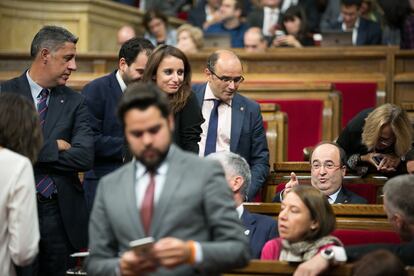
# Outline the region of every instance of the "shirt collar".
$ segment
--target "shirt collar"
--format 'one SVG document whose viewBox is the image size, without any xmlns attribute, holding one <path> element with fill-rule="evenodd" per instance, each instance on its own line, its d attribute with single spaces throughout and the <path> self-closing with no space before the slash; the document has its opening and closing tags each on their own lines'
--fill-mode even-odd
<svg viewBox="0 0 414 276">
<path fill-rule="evenodd" d="M 125 83 L 122 78 L 119 70 L 117 70 L 116 74 L 116 78 L 121 88 L 122 92 L 124 92 L 125 91 L 127 87 Z"/>
<path fill-rule="evenodd" d="M 330 202 L 331 204 L 335 203 L 336 199 L 337 199 L 338 195 L 342 188 L 342 185 L 336 192 L 330 195 L 329 196 Z"/>
<path fill-rule="evenodd" d="M 357 29 L 358 29 L 360 23 L 360 19 L 359 16 L 355 22 L 354 27 L 353 26 L 352 30 Z M 342 29 L 343 31 L 347 31 L 346 25 L 344 21 L 342 24 Z"/>
<path fill-rule="evenodd" d="M 269 7 L 265 6 L 264 9 L 264 13 L 272 14 L 271 13 L 273 12 L 277 14 L 281 13 L 280 12 L 280 9 L 279 8 L 275 8 L 273 9 Z"/>
<path fill-rule="evenodd" d="M 209 84 L 209 82 L 207 82 L 206 88 L 204 96 L 204 101 L 217 100 L 221 100 L 214 95 L 212 90 Z M 232 100 L 228 101 L 230 102 L 222 102 L 225 103 L 227 105 L 231 107 L 232 103 Z"/>
<path fill-rule="evenodd" d="M 236 210 L 238 214 L 239 219 L 241 219 L 242 216 L 244 211 L 244 207 L 243 204 L 240 204 L 236 209 Z"/>
<path fill-rule="evenodd" d="M 171 155 L 171 146 L 166 157 L 163 161 L 158 167 L 156 171 L 156 175 L 166 175 L 167 173 L 169 160 Z M 135 159 L 134 159 L 135 164 L 136 174 L 137 179 L 143 176 L 148 172 L 146 168 L 142 163 Z"/>
<path fill-rule="evenodd" d="M 32 97 L 35 99 L 39 99 L 40 95 L 40 93 L 43 89 L 43 87 L 42 87 L 34 81 L 33 80 L 30 76 L 29 73 L 29 71 L 26 71 L 26 76 L 28 80 L 31 91 Z"/>
</svg>

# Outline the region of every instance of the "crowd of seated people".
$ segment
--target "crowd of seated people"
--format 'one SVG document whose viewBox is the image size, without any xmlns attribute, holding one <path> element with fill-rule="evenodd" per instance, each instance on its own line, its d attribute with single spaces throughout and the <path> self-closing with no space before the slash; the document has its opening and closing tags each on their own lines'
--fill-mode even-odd
<svg viewBox="0 0 414 276">
<path fill-rule="evenodd" d="M 243 68 L 238 55 L 229 50 L 216 50 L 208 58 L 204 72 L 207 83 L 192 86 L 190 64 L 184 52 L 168 43 L 172 33 L 165 16 L 152 9 L 144 17 L 149 39 L 133 38 L 122 43 L 117 71 L 90 83 L 80 95 L 65 85 L 70 75 L 77 67 L 75 60 L 77 38 L 62 27 L 44 26 L 33 40 L 31 51 L 33 59 L 32 66 L 19 77 L 0 84 L 0 94 L 21 94 L 36 106 L 44 136 L 43 145 L 37 155 L 33 177 L 23 180 L 37 189 L 31 191 L 32 199 L 37 200 L 38 208 L 40 225 L 39 256 L 31 266 L 17 269 L 33 275 L 62 275 L 74 263 L 69 254 L 88 247 L 92 255 L 86 265 L 89 275 L 116 274 L 127 275 L 157 271 L 161 273 L 197 273 L 200 265 L 208 272 L 216 273 L 246 265 L 249 252 L 256 258 L 305 262 L 298 270 L 308 270 L 316 261 L 320 270 L 326 269 L 333 259 L 340 262 L 357 257 L 354 249 L 343 248 L 341 241 L 330 235 L 335 228 L 335 218 L 330 204 L 360 203 L 365 205 L 366 200 L 347 190 L 341 183 L 352 155 L 344 143 L 353 140 L 343 136 L 355 128 L 347 127 L 336 143 L 321 142 L 311 155 L 311 186 L 301 185 L 293 172 L 284 190 L 274 197 L 281 205 L 277 231 L 268 218 L 254 233 L 262 233 L 259 239 L 263 248 L 258 249 L 253 239 L 249 224 L 264 218 L 246 213 L 241 207 L 244 201 L 253 201 L 266 182 L 269 171 L 269 155 L 260 108 L 255 101 L 239 94 L 238 89 L 243 80 Z M 405 156 L 409 155 L 413 131 L 406 114 L 397 106 L 385 104 L 359 118 L 357 129 L 364 152 L 359 152 L 359 162 L 365 162 L 380 171 L 404 174 L 406 170 L 397 170 L 398 166 L 406 166 Z M 406 252 L 412 250 L 412 206 L 390 186 L 403 185 L 413 181 L 412 177 L 391 179 L 385 186 L 385 211 L 407 245 L 390 248 L 407 264 L 413 260 Z M 116 138 L 116 165 L 103 173 L 97 187 L 97 198 L 88 199 L 90 208 L 85 208 L 84 187 L 79 183 L 78 172 L 96 170 L 103 131 L 107 139 Z M 226 10 L 230 22 L 247 26 L 241 20 L 242 10 L 234 0 L 223 0 L 219 10 Z M 156 238 L 149 255 L 138 255 L 128 247 L 130 241 L 151 236 Z M 201 158 L 221 151 L 234 153 L 234 160 L 224 162 L 218 157 L 223 169 L 213 157 Z M 290 23 L 300 21 L 303 13 L 289 13 L 300 10 L 296 5 L 286 9 L 285 18 Z M 226 162 L 233 165 L 239 157 L 244 171 L 251 170 L 251 177 L 226 167 Z M 38 251 L 34 249 L 22 262 L 15 261 L 16 265 L 26 265 Z M 6 254 L 8 267 L 14 259 L 13 253 Z M 375 128 L 367 139 L 371 119 Z M 89 245 L 86 236 L 89 214 Z M 34 231 L 32 244 L 39 239 Z M 1 152 L 9 146 L 0 143 Z M 300 27 L 295 39 L 300 41 Z M 113 88 L 105 91 L 110 81 Z M 53 246 L 57 238 L 60 247 Z M 381 120 L 374 120 L 378 112 Z M 123 212 L 130 207 L 132 212 Z M 115 113 L 118 104 L 118 117 Z"/>
<path fill-rule="evenodd" d="M 185 20 L 190 24 L 200 29 L 206 34 L 217 33 L 230 35 L 232 48 L 244 48 L 243 36 L 247 29 L 253 27 L 260 28 L 270 47 L 288 46 L 292 47 L 311 46 L 315 45 L 312 35 L 316 34 L 318 38 L 326 32 L 352 32 L 352 45 L 399 45 L 404 49 L 412 49 L 414 45 L 413 17 L 412 15 L 413 7 L 410 0 L 393 1 L 389 0 L 339 0 L 323 1 L 309 0 L 305 1 L 293 0 L 262 0 L 258 1 L 246 0 L 200 0 L 193 3 L 182 1 L 167 9 L 161 5 L 154 5 L 140 6 L 146 13 L 143 24 L 147 32 L 146 36 L 155 44 L 165 43 L 176 46 L 177 37 L 174 29 L 168 27 L 167 16 L 176 16 Z M 152 18 L 159 18 L 162 23 L 155 20 L 150 27 L 149 22 Z"/>
</svg>

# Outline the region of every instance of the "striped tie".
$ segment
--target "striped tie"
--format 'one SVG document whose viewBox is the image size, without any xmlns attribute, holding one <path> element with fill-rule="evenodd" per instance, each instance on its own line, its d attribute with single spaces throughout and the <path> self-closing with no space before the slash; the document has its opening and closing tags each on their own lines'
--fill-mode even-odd
<svg viewBox="0 0 414 276">
<path fill-rule="evenodd" d="M 45 197 L 50 197 L 55 190 L 55 186 L 52 179 L 47 175 L 41 174 L 36 174 L 35 178 L 36 184 L 36 189 L 38 193 Z M 39 99 L 37 104 L 37 108 L 39 115 L 40 120 L 40 124 L 43 129 L 44 126 L 48 108 L 47 104 L 47 100 L 50 92 L 46 89 L 42 89 L 40 93 L 40 99 Z"/>
</svg>

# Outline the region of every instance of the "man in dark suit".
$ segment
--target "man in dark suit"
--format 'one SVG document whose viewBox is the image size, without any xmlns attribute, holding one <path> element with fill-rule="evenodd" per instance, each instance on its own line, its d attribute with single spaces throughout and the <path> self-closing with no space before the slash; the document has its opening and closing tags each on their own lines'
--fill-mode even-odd
<svg viewBox="0 0 414 276">
<path fill-rule="evenodd" d="M 205 72 L 207 79 L 207 83 L 192 86 L 202 109 L 203 116 L 206 121 L 202 125 L 202 129 L 201 140 L 199 144 L 200 151 L 199 155 L 204 156 L 217 151 L 229 151 L 237 153 L 246 159 L 250 166 L 252 174 L 252 184 L 249 188 L 248 193 L 248 200 L 253 200 L 255 196 L 264 184 L 269 172 L 269 153 L 259 104 L 237 93 L 238 87 L 243 80 L 242 73 L 242 66 L 240 60 L 233 52 L 226 50 L 218 50 L 209 56 Z"/>
<path fill-rule="evenodd" d="M 328 198 L 329 203 L 334 204 L 366 204 L 367 200 L 348 190 L 342 185 L 343 178 L 346 172 L 346 155 L 343 149 L 335 143 L 329 142 L 323 142 L 315 147 L 311 157 L 311 185 L 322 191 Z M 295 174 L 292 171 L 290 181 L 285 186 L 284 190 L 276 194 L 272 202 L 281 202 L 283 198 L 294 186 L 299 185 L 299 182 Z"/>
<path fill-rule="evenodd" d="M 276 220 L 268 216 L 251 213 L 243 207 L 243 203 L 247 196 L 247 190 L 251 181 L 251 175 L 249 166 L 246 160 L 239 155 L 231 152 L 217 152 L 209 155 L 207 158 L 219 161 L 223 167 L 225 172 L 225 176 L 228 184 L 233 193 L 233 197 L 236 204 L 236 209 L 239 217 L 242 221 L 245 228 L 245 235 L 249 237 L 251 257 L 255 259 L 260 259 L 262 248 L 266 242 L 278 236 L 277 225 Z"/>
<path fill-rule="evenodd" d="M 387 250 L 396 255 L 406 266 L 414 266 L 414 204 L 412 197 L 414 193 L 414 175 L 400 175 L 387 181 L 383 188 L 384 196 L 384 209 L 390 222 L 398 233 L 403 243 L 399 244 L 381 244 L 357 245 L 345 247 L 346 254 L 348 261 L 353 262 L 370 252 L 381 249 Z M 329 267 L 330 265 L 335 263 L 335 255 L 329 260 L 323 257 L 324 254 L 318 254 L 312 258 L 299 266 L 294 275 L 318 275 Z"/>
<path fill-rule="evenodd" d="M 235 211 L 230 190 L 226 184 L 223 170 L 219 164 L 186 152 L 171 144 L 174 119 L 170 111 L 167 97 L 154 83 L 137 83 L 129 86 L 121 100 L 118 114 L 124 124 L 125 136 L 136 159 L 101 179 L 98 187 L 89 225 L 90 257 L 87 262 L 87 275 L 145 275 L 150 271 L 155 272 L 147 275 L 215 275 L 220 272 L 245 265 L 249 257 L 247 240 L 243 233 L 243 229 Z M 152 236 L 155 240 L 151 250 L 146 255 L 136 254 L 129 246 L 130 241 Z"/>
<path fill-rule="evenodd" d="M 220 20 L 220 16 L 218 11 L 220 6 L 220 0 L 203 0 L 199 1 L 195 7 L 189 11 L 188 18 L 188 22 L 195 26 L 196 26 L 202 29 L 207 29 L 211 25 L 218 22 Z"/>
<path fill-rule="evenodd" d="M 380 45 L 382 41 L 382 33 L 380 25 L 378 23 L 368 20 L 364 18 L 359 15 L 359 9 L 363 0 L 341 0 L 341 12 L 342 22 L 337 22 L 334 28 L 335 30 L 344 31 L 349 31 L 353 32 L 352 41 L 354 45 Z"/>
<path fill-rule="evenodd" d="M 84 182 L 84 187 L 88 210 L 92 208 L 93 201 L 95 194 L 97 184 L 100 178 L 116 169 L 122 165 L 125 157 L 125 145 L 122 127 L 116 115 L 116 110 L 118 102 L 126 88 L 130 83 L 140 81 L 147 63 L 148 58 L 154 47 L 147 39 L 137 37 L 129 40 L 123 44 L 119 52 L 118 69 L 111 73 L 98 79 L 94 80 L 84 87 L 82 93 L 85 97 L 85 101 L 90 113 L 90 124 L 94 133 L 95 147 L 95 160 L 93 169 L 85 173 Z"/>
<path fill-rule="evenodd" d="M 41 241 L 39 246 L 40 251 L 37 261 L 30 269 L 33 274 L 42 275 L 65 275 L 66 270 L 71 267 L 69 254 L 87 246 L 87 213 L 82 186 L 78 177 L 78 172 L 88 170 L 92 167 L 94 150 L 93 135 L 88 122 L 88 112 L 82 96 L 65 86 L 70 75 L 76 68 L 75 62 L 77 37 L 65 29 L 53 26 L 45 26 L 37 33 L 32 42 L 31 51 L 33 62 L 29 70 L 24 72 L 21 76 L 5 82 L 1 86 L 1 91 L 21 94 L 33 101 L 39 113 L 43 129 L 44 143 L 34 167 L 36 183 Z"/>
</svg>

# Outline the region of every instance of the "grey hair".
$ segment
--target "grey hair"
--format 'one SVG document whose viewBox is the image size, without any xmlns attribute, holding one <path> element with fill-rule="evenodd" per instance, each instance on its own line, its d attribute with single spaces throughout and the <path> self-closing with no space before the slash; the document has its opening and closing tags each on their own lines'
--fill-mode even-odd
<svg viewBox="0 0 414 276">
<path fill-rule="evenodd" d="M 383 188 L 383 192 L 388 206 L 391 211 L 396 212 L 400 211 L 405 218 L 406 218 L 409 223 L 414 223 L 414 201 L 412 197 L 414 193 L 414 175 L 401 175 L 395 177 L 391 179 L 386 182 Z"/>
<path fill-rule="evenodd" d="M 248 189 L 251 183 L 251 173 L 250 168 L 246 160 L 241 156 L 235 153 L 229 152 L 216 152 L 207 156 L 207 158 L 219 161 L 223 167 L 226 177 L 242 176 L 244 182 L 240 190 L 240 191 L 243 196 L 243 198 L 247 198 Z"/>
<path fill-rule="evenodd" d="M 60 48 L 64 43 L 68 42 L 76 44 L 78 40 L 78 38 L 70 32 L 64 28 L 56 26 L 47 25 L 42 28 L 35 36 L 32 42 L 31 47 L 30 54 L 33 59 L 36 55 L 42 50 L 40 49 L 46 48 L 53 52 Z"/>
</svg>

